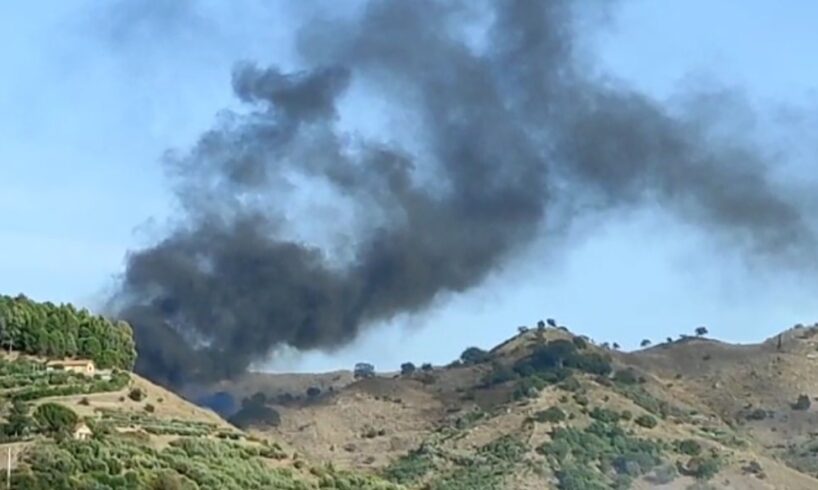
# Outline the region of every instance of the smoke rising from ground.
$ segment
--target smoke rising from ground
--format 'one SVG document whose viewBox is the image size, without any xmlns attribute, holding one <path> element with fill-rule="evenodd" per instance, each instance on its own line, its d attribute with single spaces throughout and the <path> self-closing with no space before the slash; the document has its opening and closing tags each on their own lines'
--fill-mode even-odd
<svg viewBox="0 0 818 490">
<path fill-rule="evenodd" d="M 284 344 L 302 350 L 336 348 L 354 340 L 363 327 L 426 307 L 441 294 L 469 290 L 533 239 L 550 223 L 569 224 L 579 214 L 639 205 L 658 205 L 760 257 L 787 262 L 809 260 L 816 244 L 804 211 L 790 202 L 769 176 L 771 162 L 751 143 L 715 137 L 693 107 L 688 116 L 678 116 L 648 97 L 592 74 L 576 45 L 577 15 L 572 2 L 458 2 L 371 0 L 354 19 L 306 23 L 299 33 L 299 50 L 306 68 L 294 73 L 248 64 L 237 65 L 233 78 L 234 94 L 252 110 L 245 114 L 225 114 L 188 154 L 167 159 L 183 211 L 175 228 L 159 244 L 130 254 L 122 286 L 113 303 L 118 314 L 134 324 L 140 356 L 137 369 L 160 382 L 175 384 L 233 376 Z M 356 219 L 344 241 L 351 250 L 343 259 L 317 244 L 301 240 L 286 231 L 295 226 L 323 226 L 308 215 L 293 215 L 287 200 L 294 186 L 316 185 Z M 367 99 L 382 101 L 413 123 L 412 144 L 347 132 L 340 123 L 342 101 L 356 87 L 366 87 Z M 401 133 L 405 128 L 385 128 L 385 133 Z"/>
</svg>

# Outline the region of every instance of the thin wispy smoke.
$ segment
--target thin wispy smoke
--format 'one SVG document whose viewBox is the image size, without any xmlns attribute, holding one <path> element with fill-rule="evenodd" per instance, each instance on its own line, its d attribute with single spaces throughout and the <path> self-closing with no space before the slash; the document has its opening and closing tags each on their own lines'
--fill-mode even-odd
<svg viewBox="0 0 818 490">
<path fill-rule="evenodd" d="M 578 22 L 574 2 L 511 0 L 486 3 L 372 0 L 352 19 L 306 23 L 297 36 L 305 69 L 294 74 L 244 63 L 236 67 L 233 78 L 235 95 L 253 109 L 247 114 L 228 114 L 185 155 L 168 159 L 184 214 L 165 240 L 130 255 L 122 286 L 113 302 L 119 314 L 134 325 L 140 354 L 138 369 L 154 379 L 171 384 L 233 376 L 284 344 L 299 349 L 331 349 L 351 342 L 366 326 L 429 306 L 438 295 L 473 288 L 539 234 L 545 222 L 569 223 L 575 214 L 646 204 L 657 205 L 758 255 L 783 260 L 810 256 L 815 244 L 803 210 L 793 205 L 768 177 L 770 164 L 754 145 L 716 138 L 696 116 L 673 116 L 666 107 L 627 87 L 595 78 L 576 49 Z M 283 231 L 294 223 L 315 226 L 308 216 L 293 216 L 282 199 L 293 182 L 320 182 L 354 211 L 361 225 L 348 240 L 355 246 L 349 260 L 334 260 L 326 250 Z M 342 100 L 357 86 L 413 122 L 412 145 L 347 132 L 339 122 Z"/>
</svg>

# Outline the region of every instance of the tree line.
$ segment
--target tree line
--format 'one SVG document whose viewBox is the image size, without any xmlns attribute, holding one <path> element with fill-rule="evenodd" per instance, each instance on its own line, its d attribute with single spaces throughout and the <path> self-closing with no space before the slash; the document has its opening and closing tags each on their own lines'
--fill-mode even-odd
<svg viewBox="0 0 818 490">
<path fill-rule="evenodd" d="M 74 357 L 92 359 L 99 368 L 118 368 L 128 370 L 132 370 L 136 357 L 136 353 L 132 329 L 127 323 L 121 321 L 113 322 L 101 316 L 92 314 L 84 309 L 78 309 L 70 304 L 56 305 L 50 302 L 38 303 L 20 294 L 15 297 L 0 295 L 0 345 L 5 349 L 53 358 Z"/>
</svg>

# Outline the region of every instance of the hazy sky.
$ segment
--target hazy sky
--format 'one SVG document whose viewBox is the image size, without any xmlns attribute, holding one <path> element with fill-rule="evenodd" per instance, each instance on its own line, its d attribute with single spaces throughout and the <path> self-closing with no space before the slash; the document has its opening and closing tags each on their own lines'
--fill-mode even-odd
<svg viewBox="0 0 818 490">
<path fill-rule="evenodd" d="M 97 307 L 122 269 L 127 251 L 155 241 L 175 206 L 160 160 L 166 149 L 189 147 L 213 122 L 220 110 L 238 107 L 230 88 L 231 67 L 241 60 L 292 65 L 292 7 L 298 2 L 131 0 L 110 3 L 56 0 L 0 3 L 0 201 L 0 294 L 24 293 L 38 300 L 67 301 Z M 552 316 L 578 332 L 633 348 L 642 338 L 663 339 L 707 324 L 715 336 L 734 341 L 757 341 L 795 323 L 818 321 L 817 281 L 796 273 L 746 267 L 737 254 L 660 212 L 647 210 L 581 224 L 576 231 L 582 237 L 560 248 L 552 241 L 536 244 L 478 288 L 459 296 L 444 298 L 431 310 L 371 330 L 354 344 L 334 354 L 280 355 L 272 369 L 332 369 L 364 360 L 392 369 L 405 360 L 447 362 L 469 345 L 490 346 L 512 334 L 518 326 Z M 742 94 L 759 110 L 759 132 L 774 145 L 796 145 L 793 158 L 781 162 L 780 176 L 809 184 L 816 179 L 814 113 L 818 72 L 813 51 L 818 42 L 818 4 L 811 1 L 623 1 L 604 30 L 590 32 L 583 42 L 599 63 L 591 68 L 623 80 L 659 99 L 671 99 L 685 87 L 716 84 Z M 297 3 L 312 8 L 354 9 L 353 2 Z M 366 107 L 354 107 L 360 118 L 366 121 Z"/>
</svg>

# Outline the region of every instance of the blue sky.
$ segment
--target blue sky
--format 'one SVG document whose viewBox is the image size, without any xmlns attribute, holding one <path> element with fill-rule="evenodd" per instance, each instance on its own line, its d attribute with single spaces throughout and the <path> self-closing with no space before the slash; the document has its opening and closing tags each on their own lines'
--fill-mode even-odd
<svg viewBox="0 0 818 490">
<path fill-rule="evenodd" d="M 292 32 L 287 20 L 292 3 L 251 1 L 222 2 L 122 1 L 102 9 L 97 1 L 51 1 L 0 3 L 0 176 L 0 293 L 24 292 L 35 299 L 72 302 L 98 307 L 123 268 L 126 252 L 157 240 L 175 207 L 160 161 L 166 149 L 189 147 L 223 109 L 238 107 L 229 90 L 232 64 L 244 60 L 285 65 L 292 63 Z M 264 368 L 285 370 L 334 369 L 364 360 L 392 369 L 405 360 L 447 362 L 469 345 L 490 346 L 514 333 L 516 327 L 548 316 L 597 339 L 634 347 L 642 338 L 663 339 L 707 324 L 715 336 L 734 341 L 757 341 L 795 323 L 818 321 L 815 282 L 796 273 L 747 268 L 736 254 L 657 211 L 643 211 L 610 221 L 596 219 L 577 228 L 583 239 L 563 246 L 535 244 L 478 288 L 460 296 L 444 298 L 431 310 L 380 326 L 337 353 L 280 354 Z M 621 4 L 606 29 L 592 32 L 583 42 L 599 63 L 594 67 L 660 99 L 671 100 L 686 87 L 717 84 L 741 93 L 759 109 L 761 134 L 773 144 L 796 144 L 796 159 L 781 162 L 781 178 L 815 179 L 813 122 L 818 72 L 812 51 L 818 43 L 818 4 L 804 1 L 631 1 Z M 798 113 L 798 125 L 789 124 Z"/>
</svg>

